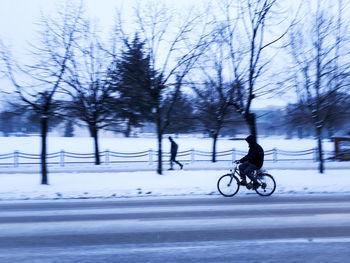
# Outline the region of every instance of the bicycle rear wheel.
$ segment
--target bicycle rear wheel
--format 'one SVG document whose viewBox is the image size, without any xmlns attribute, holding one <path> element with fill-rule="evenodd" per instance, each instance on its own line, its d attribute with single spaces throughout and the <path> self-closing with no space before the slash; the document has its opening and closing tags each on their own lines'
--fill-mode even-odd
<svg viewBox="0 0 350 263">
<path fill-rule="evenodd" d="M 257 176 L 257 181 L 258 181 L 260 185 L 256 190 L 255 188 L 256 193 L 262 196 L 268 196 L 272 195 L 276 188 L 276 183 L 274 179 L 270 174 L 264 173 Z"/>
<path fill-rule="evenodd" d="M 238 191 L 240 186 L 239 183 L 239 181 L 237 177 L 231 174 L 225 174 L 218 180 L 217 185 L 218 190 L 220 193 L 221 194 L 226 197 L 231 197 L 235 195 Z"/>
</svg>

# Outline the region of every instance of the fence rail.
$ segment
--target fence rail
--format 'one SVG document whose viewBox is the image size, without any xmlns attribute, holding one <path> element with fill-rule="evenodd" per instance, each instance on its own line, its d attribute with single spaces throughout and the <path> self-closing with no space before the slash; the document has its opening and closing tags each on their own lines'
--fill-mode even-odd
<svg viewBox="0 0 350 263">
<path fill-rule="evenodd" d="M 151 149 L 150 150 L 139 152 L 115 152 L 107 150 L 100 152 L 100 159 L 102 164 L 109 165 L 115 163 L 132 163 L 143 162 L 151 165 L 157 160 L 158 152 Z M 265 151 L 265 161 L 275 162 L 284 161 L 289 161 L 304 160 L 316 162 L 318 157 L 317 148 L 299 151 L 287 151 L 274 148 L 273 149 Z M 47 164 L 54 165 L 56 164 L 63 167 L 68 164 L 93 164 L 95 161 L 95 153 L 79 153 L 67 152 L 62 150 L 59 152 L 51 153 L 47 154 Z M 12 153 L 0 154 L 0 166 L 12 166 L 17 167 L 21 165 L 40 164 L 41 154 L 32 154 L 15 151 Z M 190 150 L 180 151 L 177 156 L 180 161 L 190 162 L 205 161 L 211 161 L 212 157 L 212 153 L 193 149 Z M 221 151 L 216 153 L 216 161 L 231 161 L 242 158 L 246 153 L 246 151 L 231 149 L 232 150 Z M 333 157 L 335 152 L 331 151 L 325 151 L 324 154 L 325 159 Z M 170 157 L 170 153 L 163 153 L 164 160 L 168 160 Z"/>
</svg>

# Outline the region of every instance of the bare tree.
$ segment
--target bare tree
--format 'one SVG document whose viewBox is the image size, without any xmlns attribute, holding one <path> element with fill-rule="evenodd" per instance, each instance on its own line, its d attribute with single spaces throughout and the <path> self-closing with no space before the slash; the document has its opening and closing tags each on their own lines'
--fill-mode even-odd
<svg viewBox="0 0 350 263">
<path fill-rule="evenodd" d="M 216 144 L 221 131 L 225 126 L 232 125 L 233 121 L 234 111 L 231 106 L 234 98 L 235 93 L 238 87 L 234 83 L 230 83 L 225 80 L 225 64 L 227 60 L 225 56 L 226 55 L 224 42 L 219 38 L 211 40 L 211 44 L 206 53 L 202 56 L 199 68 L 200 68 L 205 82 L 200 85 L 194 85 L 193 88 L 197 96 L 195 107 L 198 121 L 201 123 L 206 133 L 213 139 L 212 154 L 212 162 L 216 162 Z"/>
<path fill-rule="evenodd" d="M 6 47 L 3 43 L 1 39 L 0 40 L 0 79 L 4 78 L 6 75 L 6 63 L 4 63 L 6 60 L 7 55 L 8 57 L 8 52 Z M 3 92 L 3 90 L 0 91 Z"/>
<path fill-rule="evenodd" d="M 341 47 L 347 48 L 350 43 L 346 41 L 344 27 L 342 19 L 342 2 L 338 0 L 338 5 L 318 1 L 315 11 L 311 5 L 307 10 L 309 14 L 299 26 L 294 27 L 290 35 L 290 52 L 293 62 L 292 75 L 295 88 L 299 103 L 308 109 L 310 120 L 315 130 L 318 148 L 319 172 L 323 174 L 324 168 L 324 162 L 322 141 L 323 137 L 324 129 L 335 118 L 334 111 L 336 106 L 333 101 L 337 94 L 348 87 L 349 83 L 349 53 Z"/>
<path fill-rule="evenodd" d="M 213 139 L 212 148 L 212 162 L 216 162 L 216 151 L 217 141 L 223 128 L 231 126 L 235 123 L 237 116 L 235 116 L 235 112 L 230 105 L 233 95 L 232 89 L 229 84 L 225 83 L 212 82 L 208 82 L 200 89 L 195 89 L 197 96 L 194 107 L 195 107 L 195 115 L 197 118 L 197 120 L 201 125 L 206 133 Z"/>
<path fill-rule="evenodd" d="M 14 59 L 9 52 L 1 54 L 6 66 L 6 74 L 16 89 L 16 93 L 27 107 L 30 110 L 35 112 L 40 115 L 41 137 L 41 173 L 42 175 L 41 184 L 48 184 L 46 154 L 47 156 L 47 143 L 48 123 L 50 118 L 54 115 L 58 105 L 56 104 L 58 92 L 61 86 L 69 61 L 74 43 L 78 36 L 80 29 L 80 25 L 82 13 L 82 6 L 77 7 L 73 6 L 67 2 L 65 6 L 57 12 L 57 16 L 49 17 L 42 16 L 40 24 L 41 28 L 39 32 L 39 42 L 31 44 L 31 55 L 30 59 L 31 63 L 19 65 L 14 62 Z"/>
<path fill-rule="evenodd" d="M 236 89 L 234 98 L 232 104 L 239 114 L 240 113 L 247 123 L 250 129 L 250 133 L 256 136 L 256 116 L 251 110 L 253 100 L 258 96 L 262 95 L 265 87 L 271 83 L 265 81 L 261 78 L 266 73 L 267 67 L 272 62 L 274 53 L 270 48 L 284 37 L 288 31 L 291 21 L 282 31 L 279 29 L 277 34 L 271 34 L 271 29 L 276 28 L 276 22 L 280 27 L 284 24 L 277 20 L 277 16 L 285 19 L 285 14 L 281 10 L 277 0 L 257 0 L 237 1 L 228 0 L 221 2 L 222 9 L 225 19 L 224 21 L 217 20 L 218 28 L 218 33 L 227 46 L 229 62 L 229 66 L 231 73 L 231 82 L 236 82 Z"/>
<path fill-rule="evenodd" d="M 152 107 L 151 114 L 151 120 L 156 126 L 158 146 L 158 165 L 157 172 L 162 175 L 162 139 L 170 122 L 171 111 L 173 110 L 180 93 L 180 89 L 183 84 L 184 79 L 193 67 L 199 57 L 203 52 L 207 44 L 205 41 L 205 26 L 199 23 L 201 17 L 190 12 L 188 13 L 184 12 L 176 14 L 175 10 L 168 9 L 164 4 L 157 1 L 148 1 L 144 6 L 139 3 L 135 9 L 136 23 L 136 31 L 140 32 L 140 36 L 145 42 L 145 48 L 150 58 L 151 67 L 155 74 L 149 92 L 151 100 L 149 102 Z M 126 34 L 122 27 L 122 21 L 120 18 L 118 28 L 125 40 Z"/>
<path fill-rule="evenodd" d="M 69 95 L 69 99 L 65 106 L 65 116 L 69 118 L 74 118 L 79 120 L 84 123 L 88 127 L 90 134 L 94 141 L 95 164 L 98 165 L 101 163 L 100 159 L 98 134 L 100 130 L 105 128 L 115 122 L 115 118 L 114 109 L 112 109 L 112 96 L 113 90 L 106 80 L 107 73 L 108 59 L 104 51 L 100 48 L 101 44 L 96 35 L 92 30 L 90 24 L 86 21 L 84 24 L 85 31 L 79 42 L 70 57 L 70 65 L 64 80 L 67 85 L 64 89 L 64 92 Z"/>
</svg>

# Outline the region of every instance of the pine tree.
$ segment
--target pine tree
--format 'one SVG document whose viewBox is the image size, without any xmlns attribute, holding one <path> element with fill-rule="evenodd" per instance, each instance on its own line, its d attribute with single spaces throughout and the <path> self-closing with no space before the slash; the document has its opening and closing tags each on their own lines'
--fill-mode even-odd
<svg viewBox="0 0 350 263">
<path fill-rule="evenodd" d="M 149 120 L 152 105 L 151 101 L 150 92 L 152 85 L 152 79 L 154 75 L 153 71 L 151 69 L 149 56 L 146 55 L 144 51 L 144 43 L 140 41 L 137 33 L 131 43 L 126 42 L 126 48 L 122 53 L 121 57 L 116 60 L 109 75 L 115 90 L 118 95 L 117 101 L 118 109 L 115 109 L 121 113 L 117 114 L 126 122 L 125 136 L 129 136 L 132 127 L 137 127 L 141 126 L 141 122 L 145 120 Z"/>
</svg>

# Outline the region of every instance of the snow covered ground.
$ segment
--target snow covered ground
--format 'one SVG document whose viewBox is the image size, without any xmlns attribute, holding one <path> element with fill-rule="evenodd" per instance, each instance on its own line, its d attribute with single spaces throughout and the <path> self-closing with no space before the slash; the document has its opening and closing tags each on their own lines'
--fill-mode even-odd
<svg viewBox="0 0 350 263">
<path fill-rule="evenodd" d="M 155 171 L 155 165 L 141 164 L 127 164 L 115 166 L 102 165 L 98 167 L 93 165 L 61 167 L 57 166 L 49 166 L 49 185 L 40 185 L 40 175 L 38 166 L 0 167 L 0 200 L 83 198 L 112 198 L 144 196 L 168 196 L 219 195 L 216 186 L 218 178 L 229 170 L 231 162 L 221 162 L 214 164 L 207 162 L 185 163 L 185 170 L 165 171 L 163 175 L 158 175 Z M 264 166 L 275 178 L 278 186 L 274 195 L 289 194 L 335 194 L 350 193 L 350 162 L 327 162 L 325 174 L 319 174 L 317 170 L 317 163 L 310 161 L 294 162 L 265 162 Z M 132 138 L 109 138 L 101 140 L 101 148 L 107 147 L 111 150 L 129 152 L 152 148 L 155 149 L 155 138 L 138 139 Z M 63 148 L 68 151 L 86 153 L 91 151 L 90 138 L 49 138 L 49 153 Z M 39 138 L 23 137 L 21 138 L 0 138 L 2 154 L 17 150 L 34 153 L 39 151 Z M 277 147 L 287 150 L 304 150 L 314 146 L 315 140 L 290 140 L 265 138 L 260 141 L 265 150 Z M 175 140 L 180 144 L 180 151 L 194 148 L 205 151 L 211 151 L 211 140 L 202 138 L 179 138 Z M 248 150 L 245 141 L 234 141 L 222 139 L 218 144 L 219 151 L 235 148 L 242 150 Z M 244 195 L 254 193 L 245 189 L 241 188 L 238 195 Z M 332 150 L 331 142 L 325 142 L 325 149 Z M 167 140 L 164 140 L 164 151 L 168 150 L 169 146 Z M 169 168 L 166 163 L 164 169 Z"/>
<path fill-rule="evenodd" d="M 183 170 L 181 171 L 165 171 L 163 175 L 158 175 L 155 171 L 132 172 L 106 173 L 53 173 L 49 175 L 49 185 L 40 185 L 40 177 L 39 173 L 33 174 L 1 174 L 0 200 L 27 199 L 51 199 L 74 198 L 112 198 L 146 196 L 166 196 L 217 195 L 219 194 L 216 188 L 216 183 L 219 177 L 226 172 L 222 170 Z M 268 170 L 275 177 L 277 184 L 277 188 L 274 195 L 287 194 L 333 194 L 350 193 L 350 169 L 335 169 L 329 170 L 324 174 L 320 174 L 315 170 L 295 170 L 292 168 L 289 170 Z M 246 195 L 254 192 L 241 188 L 238 195 Z"/>
</svg>

